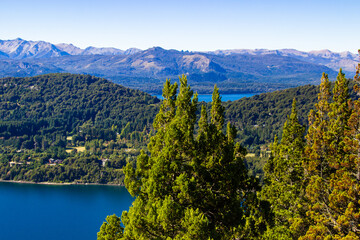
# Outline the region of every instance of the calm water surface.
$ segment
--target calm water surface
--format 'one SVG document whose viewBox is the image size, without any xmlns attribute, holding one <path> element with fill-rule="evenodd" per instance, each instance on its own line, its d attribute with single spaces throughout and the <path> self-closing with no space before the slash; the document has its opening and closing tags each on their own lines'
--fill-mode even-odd
<svg viewBox="0 0 360 240">
<path fill-rule="evenodd" d="M 120 216 L 122 211 L 128 209 L 133 200 L 125 187 L 109 186 L 61 186 L 28 184 L 6 183 L 0 183 L 0 239 L 24 240 L 22 239 L 35 240 L 96 240 L 96 234 L 107 215 L 115 214 Z"/>
<path fill-rule="evenodd" d="M 234 101 L 245 97 L 249 97 L 259 94 L 257 93 L 245 93 L 241 94 L 221 94 L 221 98 L 222 102 L 230 101 Z M 198 97 L 199 101 L 211 102 L 212 100 L 212 94 L 199 94 Z M 162 99 L 163 99 L 162 95 L 155 95 L 157 98 Z"/>
</svg>

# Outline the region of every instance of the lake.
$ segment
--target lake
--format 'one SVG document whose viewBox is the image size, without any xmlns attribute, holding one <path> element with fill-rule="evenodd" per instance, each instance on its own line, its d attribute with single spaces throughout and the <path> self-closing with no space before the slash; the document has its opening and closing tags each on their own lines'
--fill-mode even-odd
<svg viewBox="0 0 360 240">
<path fill-rule="evenodd" d="M 8 183 L 0 182 L 0 225 L 1 239 L 21 240 L 25 239 L 48 240 L 96 240 L 96 235 L 101 225 L 105 220 L 106 216 L 115 214 L 120 217 L 122 210 L 127 210 L 132 203 L 133 199 L 127 191 L 125 187 L 111 186 L 77 185 L 49 185 Z"/>
<path fill-rule="evenodd" d="M 250 97 L 258 94 L 260 93 L 244 93 L 240 94 L 220 94 L 222 102 L 230 101 L 234 101 L 245 97 Z M 212 94 L 199 94 L 198 97 L 199 101 L 211 102 L 212 100 Z M 160 99 L 163 99 L 162 95 L 153 95 Z"/>
</svg>

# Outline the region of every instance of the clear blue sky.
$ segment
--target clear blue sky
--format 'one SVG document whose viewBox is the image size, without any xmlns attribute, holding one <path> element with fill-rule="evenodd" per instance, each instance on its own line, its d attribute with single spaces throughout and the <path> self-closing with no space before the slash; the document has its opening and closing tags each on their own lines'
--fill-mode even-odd
<svg viewBox="0 0 360 240">
<path fill-rule="evenodd" d="M 102 47 L 114 47 L 122 49 L 133 47 L 145 49 L 155 46 L 160 46 L 166 49 L 201 51 L 221 49 L 245 49 L 265 48 L 270 49 L 293 48 L 306 51 L 325 49 L 336 51 L 350 51 L 355 53 L 360 46 L 359 16 L 360 0 L 302 0 L 298 1 L 286 0 L 168 0 L 68 0 L 1 0 L 0 27 L 0 39 L 5 40 L 19 37 L 28 40 L 42 40 L 54 43 L 71 43 L 82 48 L 89 46 Z"/>
</svg>

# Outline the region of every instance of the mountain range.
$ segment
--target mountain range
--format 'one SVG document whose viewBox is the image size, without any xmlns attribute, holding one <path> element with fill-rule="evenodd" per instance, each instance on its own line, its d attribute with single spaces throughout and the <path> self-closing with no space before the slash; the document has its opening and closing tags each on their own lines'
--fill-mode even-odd
<svg viewBox="0 0 360 240">
<path fill-rule="evenodd" d="M 77 47 L 72 44 L 67 44 L 63 43 L 59 44 L 52 44 L 48 42 L 42 41 L 27 41 L 19 38 L 12 40 L 0 40 L 0 59 L 18 59 L 39 58 L 58 57 L 62 56 L 75 55 L 127 55 L 135 53 L 141 51 L 140 49 L 132 48 L 126 50 L 122 50 L 114 48 L 104 48 L 88 47 L 84 49 Z"/>
<path fill-rule="evenodd" d="M 258 49 L 253 50 L 245 49 L 236 49 L 232 50 L 220 50 L 209 52 L 218 55 L 244 54 L 253 55 L 262 55 L 273 54 L 283 56 L 291 57 L 308 62 L 323 65 L 328 67 L 336 71 L 342 68 L 344 72 L 350 73 L 354 73 L 359 59 L 358 55 L 352 53 L 348 51 L 337 53 L 326 49 L 324 50 L 313 51 L 307 52 L 299 51 L 295 49 L 282 49 L 278 50 Z"/>
<path fill-rule="evenodd" d="M 179 75 L 186 74 L 192 87 L 200 93 L 207 93 L 212 91 L 214 83 L 218 85 L 222 93 L 257 92 L 265 92 L 308 84 L 319 84 L 322 72 L 326 72 L 334 79 L 339 68 L 343 68 L 344 72 L 352 78 L 357 62 L 357 56 L 349 52 L 336 53 L 328 50 L 305 52 L 292 49 L 271 50 L 263 49 L 250 50 L 246 49 L 220 50 L 209 52 L 195 52 L 172 50 L 166 50 L 160 47 L 155 47 L 145 50 L 134 48 L 123 50 L 112 48 L 100 48 L 90 47 L 82 49 L 71 44 L 54 44 L 42 41 L 27 41 L 19 38 L 12 40 L 0 40 L 0 77 L 11 76 L 23 77 L 49 73 L 67 72 L 72 73 L 89 74 L 110 79 L 125 86 L 138 89 L 152 93 L 160 93 L 164 82 L 166 78 L 177 79 Z"/>
</svg>

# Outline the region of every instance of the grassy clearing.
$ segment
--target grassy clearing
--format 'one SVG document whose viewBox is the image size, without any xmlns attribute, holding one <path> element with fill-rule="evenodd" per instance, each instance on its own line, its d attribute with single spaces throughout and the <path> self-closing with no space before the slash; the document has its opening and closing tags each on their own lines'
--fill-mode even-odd
<svg viewBox="0 0 360 240">
<path fill-rule="evenodd" d="M 249 153 L 244 157 L 255 157 L 256 156 L 255 153 Z"/>
<path fill-rule="evenodd" d="M 84 146 L 81 146 L 77 147 L 68 147 L 66 150 L 67 153 L 69 153 L 74 149 L 75 149 L 79 152 L 84 152 L 85 151 L 85 147 Z"/>
</svg>

